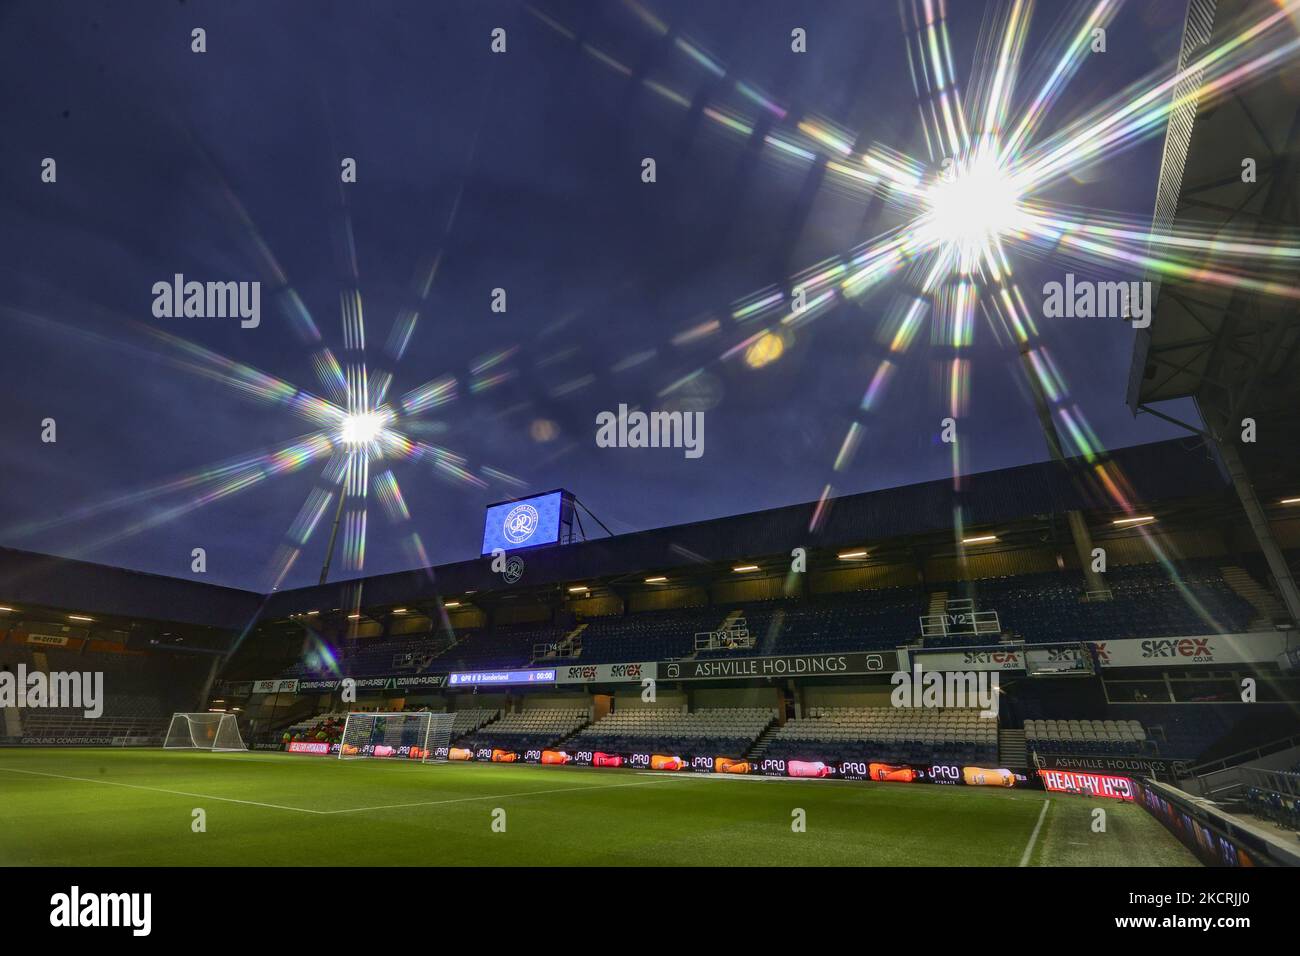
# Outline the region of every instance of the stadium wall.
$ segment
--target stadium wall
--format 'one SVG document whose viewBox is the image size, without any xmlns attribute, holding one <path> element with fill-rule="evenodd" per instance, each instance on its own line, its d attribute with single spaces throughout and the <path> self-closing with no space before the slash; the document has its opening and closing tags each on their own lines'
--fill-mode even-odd
<svg viewBox="0 0 1300 956">
<path fill-rule="evenodd" d="M 891 707 L 890 695 L 893 687 L 889 684 L 869 685 L 825 685 L 811 684 L 800 686 L 798 691 L 802 713 L 811 707 Z"/>
<path fill-rule="evenodd" d="M 616 688 L 613 697 L 617 709 L 654 708 L 666 708 L 681 709 L 687 706 L 688 700 L 686 691 L 659 687 L 656 692 L 656 700 L 652 703 L 641 700 L 642 689 L 639 684 Z"/>
<path fill-rule="evenodd" d="M 962 558 L 956 555 L 929 559 L 925 563 L 925 574 L 928 581 L 939 582 L 1030 574 L 1057 570 L 1056 551 L 1017 549 L 982 553 L 973 551 Z"/>
<path fill-rule="evenodd" d="M 714 603 L 723 604 L 753 602 L 785 598 L 785 577 L 764 577 L 718 582 L 713 589 Z"/>
<path fill-rule="evenodd" d="M 446 698 L 448 711 L 480 709 L 506 709 L 510 695 L 503 693 L 475 693 L 467 695 L 451 695 Z"/>
<path fill-rule="evenodd" d="M 488 622 L 486 613 L 474 606 L 464 606 L 447 611 L 450 622 L 453 628 L 459 631 L 464 631 L 480 629 L 486 627 Z"/>
<path fill-rule="evenodd" d="M 704 688 L 689 691 L 690 706 L 692 710 L 704 708 L 748 708 L 769 707 L 781 710 L 783 706 L 783 695 L 777 687 L 763 686 L 765 687 L 721 688 Z"/>
<path fill-rule="evenodd" d="M 627 601 L 629 613 L 636 613 L 646 611 L 667 610 L 707 606 L 709 602 L 708 590 L 701 587 L 688 587 L 678 588 L 674 587 L 629 594 Z"/>
<path fill-rule="evenodd" d="M 616 616 L 621 616 L 625 608 L 622 599 L 615 595 L 584 598 L 570 602 L 569 608 L 577 618 L 583 619 Z"/>
<path fill-rule="evenodd" d="M 1198 532 L 1183 531 L 1175 533 L 1119 534 L 1111 536 L 1096 535 L 1093 544 L 1106 550 L 1108 565 L 1112 567 L 1148 563 L 1159 560 L 1155 545 L 1168 554 L 1177 555 L 1179 559 L 1214 557 L 1223 557 L 1225 553 L 1223 537 L 1215 531 L 1206 530 Z"/>
<path fill-rule="evenodd" d="M 583 691 L 565 694 L 529 694 L 520 698 L 518 709 L 522 711 L 533 710 L 576 709 L 589 709 L 592 705 L 591 695 Z"/>
<path fill-rule="evenodd" d="M 1300 548 L 1300 518 L 1290 519 L 1291 520 L 1279 521 L 1275 520 L 1270 523 L 1276 539 L 1280 547 L 1287 549 Z M 1257 545 L 1252 544 L 1253 540 L 1243 529 L 1242 533 L 1248 539 L 1244 547 L 1248 550 L 1257 550 Z"/>
<path fill-rule="evenodd" d="M 830 594 L 869 589 L 879 589 L 895 587 L 912 587 L 918 584 L 918 572 L 916 567 L 904 564 L 880 564 L 878 565 L 854 566 L 813 574 L 809 582 L 810 590 L 813 594 Z"/>
<path fill-rule="evenodd" d="M 389 634 L 393 636 L 400 636 L 410 634 L 422 634 L 436 629 L 432 619 L 419 615 L 408 615 L 392 619 L 389 625 Z"/>
<path fill-rule="evenodd" d="M 544 623 L 550 620 L 552 616 L 551 610 L 544 606 L 523 604 L 514 606 L 498 606 L 494 611 L 495 624 L 502 625 L 537 623 Z"/>
</svg>

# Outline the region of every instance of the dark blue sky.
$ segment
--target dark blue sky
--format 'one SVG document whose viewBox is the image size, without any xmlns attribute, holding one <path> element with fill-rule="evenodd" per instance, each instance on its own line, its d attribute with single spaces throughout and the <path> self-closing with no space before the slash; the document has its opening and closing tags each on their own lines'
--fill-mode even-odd
<svg viewBox="0 0 1300 956">
<path fill-rule="evenodd" d="M 732 302 L 862 242 L 898 220 L 885 206 L 844 192 L 645 89 L 646 75 L 703 104 L 760 113 L 734 91 L 737 78 L 764 90 L 795 117 L 815 112 L 855 135 L 924 157 L 895 3 L 647 2 L 656 15 L 728 68 L 719 81 L 620 3 L 538 3 L 554 19 L 634 70 L 624 78 L 513 3 L 471 2 L 21 2 L 0 8 L 0 296 L 5 407 L 0 419 L 0 543 L 187 577 L 192 547 L 208 550 L 207 581 L 263 589 L 271 557 L 321 470 L 313 466 L 130 534 L 193 493 L 141 499 L 78 517 L 79 510 L 308 432 L 300 418 L 158 359 L 165 351 L 144 329 L 155 326 L 320 394 L 310 354 L 271 302 L 275 291 L 229 197 L 236 197 L 331 345 L 341 348 L 338 162 L 355 156 L 360 180 L 348 187 L 373 368 L 398 310 L 411 304 L 415 270 L 441 249 L 441 268 L 391 395 L 448 373 L 467 383 L 481 358 L 514 347 L 507 381 L 426 415 L 430 440 L 523 479 L 527 490 L 569 487 L 617 533 L 815 499 L 829 480 L 842 494 L 950 475 L 950 450 L 935 440 L 945 409 L 924 328 L 848 469 L 832 478 L 831 466 L 881 353 L 874 340 L 896 289 L 841 306 L 800 331 L 782 359 L 759 371 L 715 362 L 697 382 L 706 408 L 705 455 L 595 447 L 595 415 L 624 403 L 657 406 L 656 392 L 738 341 L 726 315 Z M 962 426 L 964 467 L 972 472 L 1043 459 L 1046 451 L 1016 357 L 981 323 L 972 350 L 971 408 Z M 1175 431 L 1148 417 L 1134 422 L 1123 401 L 1133 334 L 1115 323 L 1077 322 L 1044 332 L 1077 403 L 1106 447 L 1167 438 Z M 1108 53 L 1087 62 L 1045 128 L 1076 116 L 1173 56 L 1181 24 L 1177 3 L 1131 4 L 1110 28 Z M 511 487 L 472 488 L 449 481 L 424 464 L 393 467 L 421 537 L 435 562 L 476 555 L 484 504 L 510 495 Z M 151 286 L 179 271 L 191 279 L 263 280 L 263 324 L 255 330 L 221 319 L 153 319 Z M 1056 188 L 1052 198 L 1149 217 L 1159 157 L 1157 138 Z M 411 566 L 397 529 L 372 507 L 366 573 Z M 953 3 L 958 72 L 970 66 L 984 8 Z M 1042 3 L 1027 51 L 1030 64 L 1045 60 L 1062 5 Z M 313 583 L 325 548 L 319 531 L 286 583 Z M 1026 262 L 1027 296 L 1063 267 Z M 695 342 L 679 335 L 716 315 L 727 330 Z M 654 349 L 654 357 L 623 372 L 610 371 L 623 358 Z M 791 54 L 789 33 L 805 27 L 810 52 Z M 40 183 L 40 161 L 57 158 L 58 183 Z M 190 53 L 190 30 L 206 28 L 208 53 Z M 508 30 L 508 53 L 490 53 L 489 32 Z M 489 311 L 492 288 L 508 290 L 508 313 Z M 658 183 L 639 181 L 644 156 L 657 160 Z M 39 441 L 43 418 L 57 420 L 58 443 Z M 535 420 L 554 423 L 550 440 L 537 441 Z M 450 235 L 443 228 L 460 189 L 464 190 Z"/>
</svg>

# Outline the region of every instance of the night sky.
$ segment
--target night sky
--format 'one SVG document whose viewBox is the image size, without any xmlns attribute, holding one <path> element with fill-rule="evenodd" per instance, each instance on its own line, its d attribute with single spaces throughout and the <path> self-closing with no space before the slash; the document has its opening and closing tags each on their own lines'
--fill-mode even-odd
<svg viewBox="0 0 1300 956">
<path fill-rule="evenodd" d="M 264 453 L 312 429 L 289 411 L 181 367 L 154 327 L 320 395 L 311 352 L 281 313 L 258 235 L 332 347 L 342 348 L 339 296 L 348 281 L 339 251 L 342 194 L 352 219 L 371 369 L 392 368 L 394 397 L 447 373 L 461 381 L 458 399 L 425 415 L 422 437 L 461 454 L 475 475 L 486 465 L 522 480 L 475 488 L 419 462 L 392 465 L 412 516 L 405 530 L 371 507 L 365 574 L 412 566 L 401 537 L 415 528 L 435 563 L 477 556 L 484 505 L 526 491 L 568 487 L 617 534 L 817 499 L 827 483 L 846 494 L 951 475 L 951 450 L 937 439 L 945 405 L 926 327 L 868 424 L 855 459 L 838 474 L 831 469 L 880 355 L 877 331 L 897 292 L 888 285 L 797 330 L 780 359 L 761 369 L 715 358 L 744 337 L 728 314 L 735 302 L 896 225 L 899 214 L 700 116 L 703 105 L 756 117 L 762 111 L 735 91 L 740 79 L 796 116 L 819 114 L 859 138 L 925 157 L 895 2 L 646 2 L 672 31 L 665 40 L 623 3 L 538 2 L 539 10 L 634 71 L 622 76 L 513 2 L 236 0 L 122 3 L 21 0 L 0 7 L 0 311 L 5 408 L 0 416 L 0 544 L 187 577 L 192 547 L 207 549 L 209 582 L 264 590 L 275 551 L 321 471 L 321 461 L 161 522 L 158 517 L 202 490 L 129 495 L 236 457 Z M 1047 452 L 1015 352 L 982 322 L 974 331 L 970 410 L 961 425 L 964 470 L 981 471 L 1045 459 Z M 1123 400 L 1134 334 L 1117 322 L 1068 322 L 1043 332 L 1079 406 L 1106 448 L 1156 440 L 1178 433 L 1148 416 L 1134 421 Z M 1180 3 L 1131 3 L 1110 27 L 1108 52 L 1087 62 L 1045 124 L 1050 131 L 1172 58 L 1181 32 Z M 659 390 L 703 365 L 684 398 L 705 412 L 705 454 L 595 447 L 595 416 L 620 404 L 665 407 Z M 1162 140 L 1154 137 L 1056 186 L 1053 199 L 1150 219 Z M 152 285 L 177 273 L 196 280 L 262 280 L 262 325 L 244 330 L 234 318 L 154 318 Z M 398 311 L 417 304 L 411 280 L 439 252 L 439 270 L 404 358 L 388 363 L 382 349 Z M 951 4 L 959 74 L 970 67 L 985 9 L 975 1 Z M 1050 62 L 1060 3 L 1041 3 L 1027 48 L 1030 66 Z M 316 582 L 328 528 L 319 528 L 283 586 Z M 1049 260 L 1022 264 L 1028 301 L 1065 267 Z M 685 36 L 727 68 L 721 80 L 670 42 Z M 501 355 L 499 383 L 473 393 L 467 386 L 486 356 Z M 646 89 L 644 76 L 680 91 L 696 109 L 679 109 Z M 358 182 L 339 184 L 342 157 L 356 157 Z M 790 52 L 791 28 L 807 30 L 808 53 Z M 207 30 L 207 53 L 190 52 L 192 28 Z M 42 158 L 57 159 L 57 183 L 41 182 Z M 642 158 L 656 158 L 658 182 L 641 182 Z M 507 313 L 490 311 L 491 290 L 507 289 Z M 507 53 L 490 52 L 494 27 L 507 30 Z M 44 418 L 56 419 L 57 443 L 40 441 Z M 720 330 L 690 337 L 713 317 Z"/>
</svg>

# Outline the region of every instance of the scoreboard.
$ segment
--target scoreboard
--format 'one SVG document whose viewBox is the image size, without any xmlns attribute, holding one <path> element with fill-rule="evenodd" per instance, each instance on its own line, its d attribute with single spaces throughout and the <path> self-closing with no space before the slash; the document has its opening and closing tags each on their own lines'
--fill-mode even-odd
<svg viewBox="0 0 1300 956">
<path fill-rule="evenodd" d="M 524 498 L 510 500 L 489 505 L 486 510 L 482 547 L 482 555 L 492 554 L 497 548 L 506 551 L 536 547 L 560 543 L 566 531 L 571 536 L 573 516 L 573 496 L 562 489 Z"/>
</svg>

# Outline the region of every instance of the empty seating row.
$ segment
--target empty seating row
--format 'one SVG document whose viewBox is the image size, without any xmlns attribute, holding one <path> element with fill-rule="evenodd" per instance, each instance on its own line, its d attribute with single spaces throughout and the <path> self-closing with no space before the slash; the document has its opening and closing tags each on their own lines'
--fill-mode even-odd
<svg viewBox="0 0 1300 956">
<path fill-rule="evenodd" d="M 864 759 L 903 763 L 953 762 L 958 763 L 989 763 L 997 759 L 997 721 L 971 709 L 847 708 L 810 708 L 808 717 L 789 721 L 771 736 L 763 749 L 762 756 L 835 762 Z"/>
<path fill-rule="evenodd" d="M 704 709 L 689 713 L 677 708 L 631 708 L 608 715 L 580 732 L 571 742 L 571 746 L 615 752 L 651 750 L 673 750 L 691 754 L 731 756 L 742 756 L 776 718 L 776 711 L 769 708 L 730 708 Z"/>
<path fill-rule="evenodd" d="M 474 749 L 488 747 L 518 750 L 547 747 L 574 734 L 588 721 L 590 715 L 588 709 L 565 709 L 539 708 L 508 715 L 484 726 L 460 741 L 460 745 Z"/>
<path fill-rule="evenodd" d="M 1032 750 L 1063 753 L 1138 753 L 1143 751 L 1148 736 L 1137 720 L 1084 720 L 1027 720 L 1024 725 L 1027 746 Z"/>
<path fill-rule="evenodd" d="M 474 708 L 455 711 L 451 731 L 451 738 L 455 740 L 473 732 L 496 718 L 501 712 L 497 709 Z"/>
</svg>

